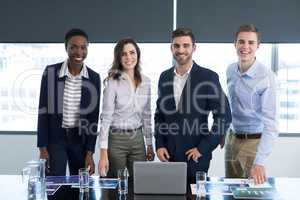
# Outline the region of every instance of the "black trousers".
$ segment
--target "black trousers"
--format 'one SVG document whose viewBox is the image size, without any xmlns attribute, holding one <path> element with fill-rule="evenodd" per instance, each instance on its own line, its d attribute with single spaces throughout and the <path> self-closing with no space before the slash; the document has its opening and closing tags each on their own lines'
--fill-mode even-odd
<svg viewBox="0 0 300 200">
<path fill-rule="evenodd" d="M 61 140 L 55 143 L 50 143 L 48 147 L 50 167 L 49 173 L 45 174 L 52 176 L 66 176 L 66 167 L 68 162 L 70 175 L 78 175 L 78 169 L 85 167 L 85 157 L 86 153 L 84 147 L 82 137 L 79 133 L 78 128 L 71 128 L 69 129 L 64 129 L 64 133 Z"/>
</svg>

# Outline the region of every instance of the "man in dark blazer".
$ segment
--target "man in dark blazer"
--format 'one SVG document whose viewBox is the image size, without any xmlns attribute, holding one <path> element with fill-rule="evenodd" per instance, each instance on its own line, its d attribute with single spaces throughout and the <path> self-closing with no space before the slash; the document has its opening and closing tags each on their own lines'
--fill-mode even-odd
<svg viewBox="0 0 300 200">
<path fill-rule="evenodd" d="M 196 48 L 194 36 L 191 29 L 183 28 L 179 28 L 172 32 L 172 38 L 171 51 L 176 62 L 175 66 L 163 72 L 160 76 L 158 87 L 158 92 L 157 107 L 155 115 L 155 127 L 156 149 L 158 158 L 162 161 L 166 161 L 187 162 L 188 170 L 188 180 L 194 182 L 196 171 L 206 171 L 207 173 L 212 156 L 212 152 L 220 143 L 230 124 L 231 120 L 231 116 L 228 101 L 221 88 L 217 74 L 211 70 L 198 66 L 192 59 L 192 55 Z M 208 115 L 212 111 L 213 119 L 213 123 L 210 131 L 208 125 Z"/>
<path fill-rule="evenodd" d="M 78 174 L 79 169 L 85 167 L 89 168 L 90 175 L 94 173 L 94 163 L 93 156 L 97 135 L 97 130 L 99 113 L 100 91 L 100 75 L 87 67 L 83 62 L 87 55 L 88 40 L 88 36 L 83 30 L 77 29 L 72 29 L 65 34 L 65 47 L 68 55 L 68 59 L 61 63 L 47 66 L 43 73 L 40 92 L 39 107 L 37 137 L 37 145 L 40 151 L 40 158 L 47 159 L 47 167 L 46 171 L 48 175 L 66 175 L 66 164 L 68 163 L 70 174 L 74 175 Z"/>
</svg>

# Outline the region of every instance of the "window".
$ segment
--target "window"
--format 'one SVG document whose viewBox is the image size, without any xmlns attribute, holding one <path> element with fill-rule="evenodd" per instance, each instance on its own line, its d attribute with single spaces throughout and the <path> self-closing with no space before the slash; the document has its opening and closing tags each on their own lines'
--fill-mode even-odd
<svg viewBox="0 0 300 200">
<path fill-rule="evenodd" d="M 6 44 L 0 44 L 0 60 L 2 60 L 0 74 L 0 126 L 1 131 L 35 131 L 37 126 L 37 112 L 40 86 L 41 76 L 46 65 L 64 61 L 67 56 L 65 52 L 64 44 Z M 141 51 L 141 62 L 142 72 L 151 78 L 152 84 L 152 108 L 155 108 L 155 100 L 157 97 L 157 86 L 159 75 L 162 71 L 172 66 L 172 57 L 170 51 L 170 45 L 161 43 L 152 43 L 150 44 L 139 44 Z M 87 65 L 100 74 L 102 81 L 107 75 L 108 69 L 110 68 L 113 58 L 113 49 L 116 44 L 90 44 L 88 56 L 85 62 Z"/>
<path fill-rule="evenodd" d="M 281 102 L 280 103 L 280 107 L 286 107 L 291 108 L 298 107 L 298 103 L 296 102 L 287 101 L 283 101 Z"/>
<path fill-rule="evenodd" d="M 300 44 L 278 44 L 278 70 L 279 94 L 280 107 L 279 110 L 280 115 L 279 118 L 280 124 L 279 122 L 281 132 L 295 133 L 299 133 L 299 126 L 300 120 L 298 114 L 300 111 L 300 97 L 299 93 L 300 87 L 300 59 L 298 55 L 300 48 Z"/>
<path fill-rule="evenodd" d="M 0 85 L 0 123 L 1 131 L 35 131 L 37 122 L 37 110 L 41 76 L 45 66 L 51 64 L 63 61 L 67 56 L 65 52 L 64 44 L 38 44 L 6 43 L 0 45 L 0 76 L 1 80 Z M 272 53 L 273 44 L 261 44 L 257 54 L 257 59 L 271 69 L 272 60 L 278 60 L 278 70 L 277 70 L 279 106 L 279 122 L 280 132 L 295 133 L 299 133 L 300 93 L 300 58 L 297 53 L 300 52 L 300 44 L 275 44 L 278 48 L 278 56 L 274 57 Z M 201 66 L 212 69 L 219 74 L 220 81 L 224 91 L 227 92 L 226 79 L 226 70 L 228 65 L 237 61 L 237 58 L 234 46 L 230 43 L 197 43 L 197 48 L 193 58 Z M 140 43 L 142 72 L 151 78 L 152 84 L 152 113 L 155 109 L 155 102 L 157 98 L 157 85 L 160 73 L 172 66 L 172 57 L 169 43 Z M 116 44 L 110 43 L 100 44 L 92 43 L 89 47 L 89 52 L 85 63 L 100 74 L 102 80 L 107 76 L 107 72 L 111 65 L 113 57 L 113 49 Z"/>
<path fill-rule="evenodd" d="M 280 118 L 282 119 L 293 120 L 297 120 L 298 119 L 298 115 L 296 114 L 280 114 Z"/>
<path fill-rule="evenodd" d="M 237 61 L 237 57 L 234 45 L 231 43 L 198 43 L 197 46 L 196 51 L 194 54 L 194 59 L 198 64 L 202 66 L 213 70 L 218 73 L 220 81 L 222 87 L 225 92 L 227 91 L 226 80 L 226 71 L 228 66 L 233 63 Z M 259 49 L 257 52 L 257 59 L 261 62 L 266 66 L 271 68 L 271 58 L 272 44 L 261 44 Z"/>
</svg>

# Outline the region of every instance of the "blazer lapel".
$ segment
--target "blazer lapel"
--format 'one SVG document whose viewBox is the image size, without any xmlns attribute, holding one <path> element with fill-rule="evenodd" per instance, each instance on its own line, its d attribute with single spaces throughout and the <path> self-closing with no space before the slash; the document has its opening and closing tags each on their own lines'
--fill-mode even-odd
<svg viewBox="0 0 300 200">
<path fill-rule="evenodd" d="M 190 112 L 191 107 L 190 102 L 193 102 L 191 101 L 192 95 L 192 78 L 194 73 L 197 69 L 197 67 L 195 63 L 194 63 L 186 81 L 186 82 L 182 91 L 178 105 L 178 111 L 179 113 Z"/>
<path fill-rule="evenodd" d="M 167 75 L 164 83 L 162 84 L 165 84 L 164 88 L 165 86 L 166 93 L 167 95 L 171 95 L 173 97 L 169 99 L 170 109 L 175 110 L 176 110 L 176 106 L 174 96 L 174 67 L 168 72 L 168 75 Z"/>
<path fill-rule="evenodd" d="M 60 124 L 62 124 L 63 116 L 63 98 L 64 94 L 65 82 L 66 77 L 65 76 L 63 77 L 62 78 L 58 77 L 57 86 L 57 107 L 58 117 L 60 121 Z M 58 75 L 59 73 L 60 69 L 59 71 L 58 69 Z"/>
<path fill-rule="evenodd" d="M 80 118 L 81 118 L 88 106 L 87 103 L 91 103 L 89 101 L 89 91 L 87 85 L 89 81 L 89 80 L 84 77 L 82 77 L 81 95 L 80 104 Z"/>
</svg>

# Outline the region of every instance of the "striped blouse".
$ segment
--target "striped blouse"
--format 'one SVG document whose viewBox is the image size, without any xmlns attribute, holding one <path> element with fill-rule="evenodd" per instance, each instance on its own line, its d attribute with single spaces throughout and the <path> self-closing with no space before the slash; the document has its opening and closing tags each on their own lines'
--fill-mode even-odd
<svg viewBox="0 0 300 200">
<path fill-rule="evenodd" d="M 86 67 L 86 65 L 83 65 L 83 67 L 80 73 L 81 74 L 79 74 L 75 76 L 70 73 L 68 69 L 67 61 L 65 61 L 62 65 L 59 76 L 61 78 L 65 76 L 66 76 L 65 83 L 63 101 L 63 116 L 62 127 L 65 128 L 70 128 L 77 127 L 79 126 L 80 104 L 81 98 L 81 94 L 82 76 L 83 76 L 88 79 L 88 73 Z"/>
</svg>

